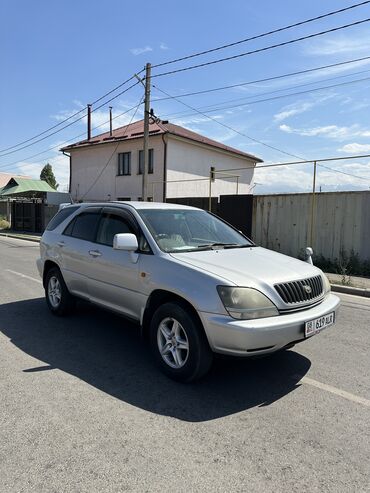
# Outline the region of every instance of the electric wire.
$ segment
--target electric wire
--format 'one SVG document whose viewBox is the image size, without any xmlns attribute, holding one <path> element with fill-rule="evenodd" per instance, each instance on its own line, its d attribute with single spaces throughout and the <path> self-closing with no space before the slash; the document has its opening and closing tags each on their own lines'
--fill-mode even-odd
<svg viewBox="0 0 370 493">
<path fill-rule="evenodd" d="M 340 13 L 365 5 L 370 3 L 370 0 L 360 2 L 349 6 L 314 17 L 292 24 L 279 28 L 257 35 L 250 37 L 234 42 L 230 43 L 214 48 L 213 48 L 175 59 L 153 65 L 152 68 L 164 66 L 207 54 L 221 50 L 241 44 L 264 37 L 296 27 L 306 24 Z"/>
<path fill-rule="evenodd" d="M 118 141 L 112 153 L 104 166 L 91 185 L 81 198 L 81 200 L 83 200 L 96 184 L 102 175 L 103 173 L 110 163 L 118 148 L 122 141 Z M 143 95 L 140 100 L 136 107 L 134 112 L 130 120 L 130 121 L 125 127 L 124 133 L 131 124 L 136 115 L 137 112 L 143 101 L 145 96 Z"/>
<path fill-rule="evenodd" d="M 370 18 L 366 18 L 361 20 L 315 33 L 309 35 L 303 36 L 286 41 L 278 43 L 257 49 L 245 52 L 231 56 L 218 59 L 190 66 L 177 69 L 170 71 L 152 75 L 151 79 L 159 77 L 171 75 L 176 73 L 183 72 L 216 64 L 227 61 L 236 59 L 254 54 L 263 52 L 280 47 L 285 46 L 301 41 L 324 35 L 332 32 L 336 32 L 347 28 L 365 23 L 370 21 Z"/>
<path fill-rule="evenodd" d="M 306 159 L 278 148 L 265 143 L 239 131 L 228 125 L 200 111 L 177 98 L 172 96 L 168 93 L 157 86 L 153 84 L 153 87 L 163 94 L 173 98 L 180 103 L 190 108 L 195 112 L 200 114 L 222 126 L 236 133 L 253 141 L 271 149 L 275 150 L 279 152 L 299 159 L 304 161 Z M 344 172 L 319 164 L 318 166 L 325 168 L 334 172 L 338 172 L 344 174 L 360 179 L 369 181 L 369 178 L 362 177 L 348 173 Z M 267 167 L 263 165 L 254 167 L 257 169 L 260 167 Z"/>
<path fill-rule="evenodd" d="M 22 160 L 27 161 L 52 150 L 59 148 L 64 145 L 72 143 L 76 139 L 87 134 L 84 132 L 75 136 L 52 147 L 50 147 L 42 151 L 27 157 Z M 112 118 L 112 121 L 130 112 L 137 107 L 136 105 L 120 113 Z M 6 169 L 15 165 L 19 163 L 19 159 L 11 163 L 8 163 L 4 165 L 0 166 L 0 169 Z M 108 120 L 92 128 L 93 131 L 107 124 L 111 120 Z M 37 163 L 27 163 L 22 166 L 33 166 Z M 52 156 L 48 156 L 44 158 L 45 160 L 54 158 Z M 63 156 L 53 159 L 61 159 L 64 157 Z"/>
<path fill-rule="evenodd" d="M 243 103 L 225 106 L 217 106 L 216 104 L 203 107 L 200 108 L 206 113 L 210 113 L 219 111 L 224 110 L 236 108 L 241 108 L 245 106 L 266 102 L 273 101 L 285 98 L 319 91 L 323 91 L 337 87 L 345 86 L 357 83 L 361 83 L 370 80 L 370 77 L 363 78 L 350 81 L 344 82 L 316 88 L 275 96 L 268 98 L 260 99 Z M 165 115 L 169 117 L 175 116 L 174 120 L 175 119 L 193 115 L 194 113 L 178 112 Z M 229 102 L 235 101 L 235 99 L 218 103 L 219 104 L 226 104 Z M 200 110 L 197 108 L 196 113 Z M 288 88 L 284 90 L 289 90 Z M 278 92 L 283 90 L 279 90 Z M 261 93 L 261 95 L 265 93 Z"/>
<path fill-rule="evenodd" d="M 300 75 L 312 72 L 335 67 L 352 63 L 361 62 L 361 61 L 370 60 L 370 55 L 365 57 L 359 58 L 327 65 L 322 66 L 304 70 L 269 77 L 245 82 L 236 84 L 229 85 L 208 89 L 197 91 L 176 95 L 176 97 L 186 97 L 190 96 L 203 94 L 228 89 L 250 85 L 258 83 L 276 80 L 292 76 Z M 153 102 L 161 101 L 170 99 L 172 99 L 168 97 L 156 98 Z"/>
<path fill-rule="evenodd" d="M 20 151 L 24 149 L 32 146 L 58 133 L 76 123 L 86 117 L 85 114 L 80 117 L 55 131 L 32 142 L 22 146 L 17 149 L 0 154 L 0 158 Z M 134 87 L 140 83 L 137 80 L 136 82 L 112 98 L 93 109 L 91 112 L 92 113 L 96 111 L 118 97 L 127 92 Z"/>
</svg>

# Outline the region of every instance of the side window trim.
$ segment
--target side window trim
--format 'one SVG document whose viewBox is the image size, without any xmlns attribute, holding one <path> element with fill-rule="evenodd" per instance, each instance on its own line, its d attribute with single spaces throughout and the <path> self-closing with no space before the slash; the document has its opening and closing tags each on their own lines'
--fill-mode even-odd
<svg viewBox="0 0 370 493">
<path fill-rule="evenodd" d="M 154 254 L 145 234 L 134 216 L 131 211 L 126 208 L 124 209 L 120 207 L 108 206 L 102 209 L 101 213 L 110 213 L 114 214 L 119 215 L 128 222 L 129 225 L 133 230 L 139 241 L 140 235 L 144 238 L 148 246 L 149 251 L 138 250 L 141 254 L 152 255 Z"/>
<path fill-rule="evenodd" d="M 84 241 L 88 241 L 91 243 L 96 243 L 96 238 L 99 224 L 100 224 L 102 209 L 101 207 L 86 207 L 81 210 L 80 213 L 76 214 L 68 224 L 63 231 L 62 234 L 63 235 L 75 238 Z M 88 214 L 89 213 L 94 213 L 99 215 L 99 217 L 96 223 L 94 234 L 92 240 L 86 240 L 82 238 L 74 237 L 73 234 L 74 229 L 76 221 L 78 217 L 84 214 Z M 72 228 L 70 234 L 66 234 L 65 231 L 68 229 L 72 222 L 73 222 Z"/>
</svg>

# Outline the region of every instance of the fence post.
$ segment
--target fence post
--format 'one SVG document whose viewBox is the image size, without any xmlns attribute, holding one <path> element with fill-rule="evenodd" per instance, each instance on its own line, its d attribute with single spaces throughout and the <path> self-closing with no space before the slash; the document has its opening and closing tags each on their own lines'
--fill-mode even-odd
<svg viewBox="0 0 370 493">
<path fill-rule="evenodd" d="M 313 249 L 314 245 L 314 217 L 315 213 L 316 197 L 316 176 L 317 164 L 315 160 L 313 163 L 314 164 L 313 177 L 312 197 L 311 202 L 311 211 L 310 232 L 310 245 Z"/>
<path fill-rule="evenodd" d="M 212 180 L 214 173 L 211 166 L 209 174 L 209 196 L 208 209 L 210 213 L 212 210 Z"/>
</svg>

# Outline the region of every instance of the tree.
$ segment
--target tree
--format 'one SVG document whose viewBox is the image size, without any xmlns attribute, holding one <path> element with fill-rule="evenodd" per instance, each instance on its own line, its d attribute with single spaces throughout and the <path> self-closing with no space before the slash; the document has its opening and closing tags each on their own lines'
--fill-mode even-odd
<svg viewBox="0 0 370 493">
<path fill-rule="evenodd" d="M 47 182 L 50 186 L 56 190 L 58 190 L 57 189 L 59 185 L 56 181 L 56 179 L 52 169 L 52 167 L 48 162 L 43 168 L 40 174 L 40 179 Z"/>
</svg>

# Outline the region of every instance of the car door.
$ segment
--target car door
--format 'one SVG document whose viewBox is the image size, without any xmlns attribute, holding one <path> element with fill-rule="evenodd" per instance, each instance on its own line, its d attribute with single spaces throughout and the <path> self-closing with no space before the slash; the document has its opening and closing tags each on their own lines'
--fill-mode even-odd
<svg viewBox="0 0 370 493">
<path fill-rule="evenodd" d="M 90 253 L 95 247 L 94 241 L 100 217 L 101 207 L 86 208 L 79 214 L 74 217 L 65 229 L 60 237 L 58 242 L 59 262 L 63 276 L 68 288 L 72 293 L 85 298 L 89 298 L 88 280 L 90 275 L 90 266 L 92 263 L 92 257 Z"/>
<path fill-rule="evenodd" d="M 130 214 L 122 209 L 105 207 L 102 212 L 97 231 L 96 240 L 92 261 L 90 265 L 89 291 L 91 300 L 122 313 L 139 321 L 142 309 L 145 305 L 147 297 L 140 291 L 139 274 L 139 258 L 140 254 L 113 249 L 113 237 L 119 233 L 132 233 L 138 235 L 138 228 Z"/>
</svg>

